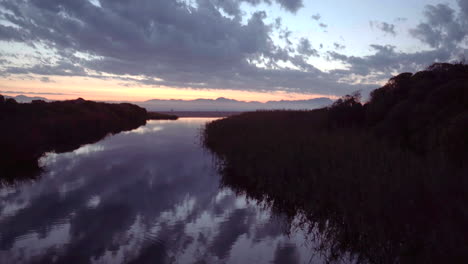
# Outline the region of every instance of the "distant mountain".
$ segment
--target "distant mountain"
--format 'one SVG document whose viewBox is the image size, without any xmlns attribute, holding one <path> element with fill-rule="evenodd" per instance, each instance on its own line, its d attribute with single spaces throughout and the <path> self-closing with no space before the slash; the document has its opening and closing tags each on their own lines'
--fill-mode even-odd
<svg viewBox="0 0 468 264">
<path fill-rule="evenodd" d="M 151 111 L 172 111 L 170 110 L 179 111 L 247 111 L 273 109 L 292 109 L 296 110 L 301 109 L 311 109 L 323 107 L 329 105 L 333 102 L 331 99 L 325 97 L 306 100 L 292 100 L 270 101 L 264 103 L 256 101 L 249 101 L 251 102 L 242 101 L 221 97 L 214 99 L 177 100 L 175 99 L 168 100 L 154 99 L 143 102 L 136 102 L 134 103 L 141 106 Z"/>
<path fill-rule="evenodd" d="M 145 108 L 149 111 L 232 111 L 248 111 L 274 109 L 289 109 L 294 110 L 319 108 L 329 105 L 333 102 L 331 99 L 324 97 L 305 100 L 286 100 L 262 102 L 254 101 L 241 101 L 222 97 L 215 99 L 206 99 L 202 98 L 191 100 L 169 99 L 154 99 L 141 102 L 129 102 Z M 48 102 L 52 100 L 42 97 L 33 97 L 22 95 L 16 96 L 3 96 L 6 98 L 13 98 L 19 103 L 29 103 L 34 100 L 42 100 Z"/>
<path fill-rule="evenodd" d="M 16 102 L 21 103 L 29 103 L 33 101 L 34 100 L 42 100 L 48 102 L 49 100 L 49 99 L 42 97 L 31 97 L 23 95 L 18 95 L 16 96 L 3 96 L 6 98 L 11 98 L 15 99 Z"/>
</svg>

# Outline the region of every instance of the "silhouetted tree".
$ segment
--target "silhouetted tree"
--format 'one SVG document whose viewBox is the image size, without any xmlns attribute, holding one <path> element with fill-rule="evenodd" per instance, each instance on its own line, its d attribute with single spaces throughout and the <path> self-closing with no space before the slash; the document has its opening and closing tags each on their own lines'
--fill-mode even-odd
<svg viewBox="0 0 468 264">
<path fill-rule="evenodd" d="M 354 93 L 343 97 L 334 102 L 328 110 L 332 126 L 337 127 L 341 127 L 355 125 L 360 126 L 364 120 L 364 111 L 363 107 L 361 103 L 361 96 L 359 92 Z"/>
</svg>

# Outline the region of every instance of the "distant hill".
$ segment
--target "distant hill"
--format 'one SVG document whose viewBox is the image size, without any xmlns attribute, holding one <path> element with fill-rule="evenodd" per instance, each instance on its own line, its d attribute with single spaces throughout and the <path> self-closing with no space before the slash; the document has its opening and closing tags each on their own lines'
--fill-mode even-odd
<svg viewBox="0 0 468 264">
<path fill-rule="evenodd" d="M 252 101 L 248 102 L 221 97 L 214 99 L 177 100 L 173 99 L 169 100 L 154 99 L 143 102 L 136 102 L 134 103 L 141 106 L 151 111 L 172 111 L 170 110 L 179 111 L 247 111 L 273 109 L 289 109 L 293 110 L 306 109 L 314 109 L 330 105 L 333 101 L 330 99 L 325 97 L 306 100 L 292 100 L 270 101 L 264 103 L 256 101 Z"/>
<path fill-rule="evenodd" d="M 15 96 L 3 96 L 6 98 L 13 98 L 16 102 L 21 103 L 30 103 L 35 100 L 39 100 L 46 101 L 46 102 L 50 101 L 50 100 L 44 97 L 33 97 L 22 95 L 19 95 Z"/>
<path fill-rule="evenodd" d="M 153 99 L 142 102 L 127 102 L 138 105 L 145 108 L 149 111 L 160 111 L 164 112 L 175 111 L 222 111 L 235 112 L 244 111 L 265 110 L 278 109 L 299 110 L 321 108 L 332 104 L 334 102 L 331 99 L 324 97 L 305 100 L 286 100 L 262 102 L 254 101 L 243 101 L 221 97 L 214 99 L 205 99 L 201 98 L 192 100 L 168 99 Z M 3 96 L 6 98 L 12 98 L 19 103 L 30 103 L 35 100 L 41 100 L 47 102 L 55 101 L 44 97 L 20 95 L 14 96 Z M 119 101 L 112 102 L 108 101 L 110 103 L 119 103 Z"/>
</svg>

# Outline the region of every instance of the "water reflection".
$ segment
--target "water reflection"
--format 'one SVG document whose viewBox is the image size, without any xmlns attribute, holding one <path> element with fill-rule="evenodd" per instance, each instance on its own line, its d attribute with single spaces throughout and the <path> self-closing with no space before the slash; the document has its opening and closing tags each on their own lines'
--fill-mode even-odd
<svg viewBox="0 0 468 264">
<path fill-rule="evenodd" d="M 321 263 L 322 259 L 309 250 L 314 246 L 309 244 L 301 232 L 288 233 L 282 215 L 274 215 L 260 204 L 241 195 L 237 195 L 228 188 L 220 188 L 219 177 L 213 164 L 213 157 L 200 147 L 198 136 L 200 127 L 209 119 L 182 119 L 177 121 L 151 121 L 145 126 L 132 131 L 116 135 L 94 144 L 84 146 L 72 152 L 57 154 L 50 153 L 40 161 L 45 167 L 45 171 L 38 181 L 7 187 L 0 190 L 0 263 L 260 263 Z"/>
</svg>

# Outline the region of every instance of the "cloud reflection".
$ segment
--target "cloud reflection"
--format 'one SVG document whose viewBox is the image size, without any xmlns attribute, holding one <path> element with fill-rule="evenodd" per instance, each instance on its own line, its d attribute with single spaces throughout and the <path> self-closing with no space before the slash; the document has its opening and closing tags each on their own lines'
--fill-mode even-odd
<svg viewBox="0 0 468 264">
<path fill-rule="evenodd" d="M 38 181 L 1 190 L 2 200 L 0 204 L 0 263 L 195 263 L 268 263 L 282 261 L 307 262 L 310 258 L 309 246 L 304 246 L 302 234 L 294 234 L 288 237 L 280 216 L 272 216 L 270 211 L 243 196 L 238 196 L 227 188 L 220 189 L 219 180 L 211 155 L 202 149 L 197 139 L 200 126 L 210 119 L 181 119 L 177 121 L 165 122 L 151 121 L 143 128 L 109 137 L 95 144 L 85 146 L 72 152 L 60 154 L 49 154 L 45 157 L 46 171 Z"/>
</svg>

